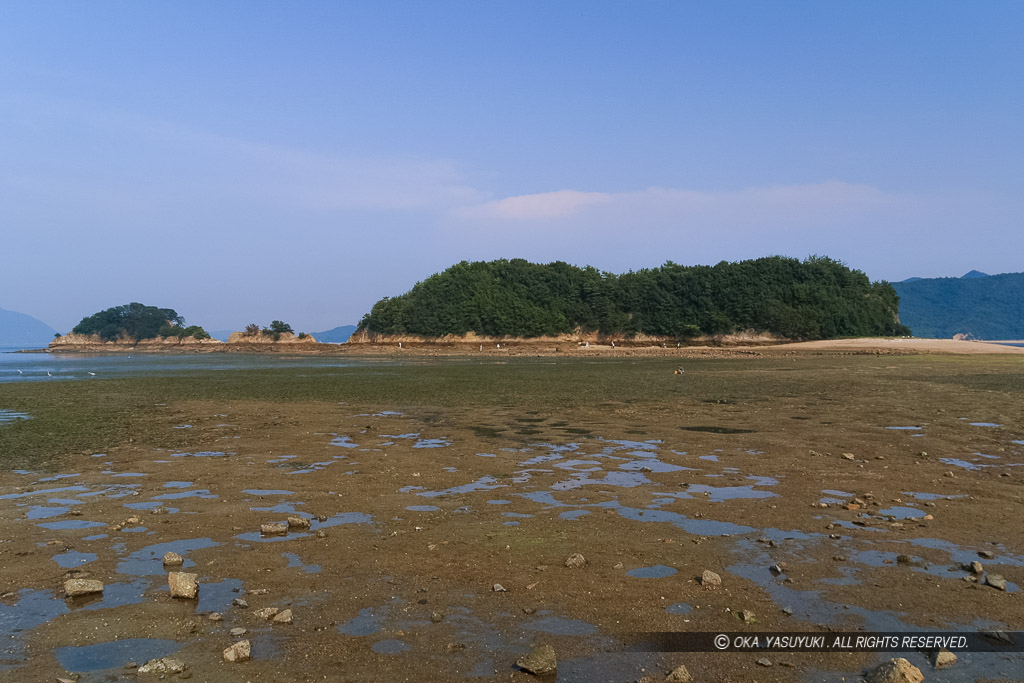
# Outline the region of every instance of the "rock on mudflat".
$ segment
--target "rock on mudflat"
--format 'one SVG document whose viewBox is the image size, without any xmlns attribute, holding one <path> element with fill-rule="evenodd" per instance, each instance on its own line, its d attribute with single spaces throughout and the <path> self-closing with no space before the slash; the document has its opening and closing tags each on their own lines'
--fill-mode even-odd
<svg viewBox="0 0 1024 683">
<path fill-rule="evenodd" d="M 243 627 L 238 627 L 230 629 L 229 634 L 233 637 L 240 637 L 247 633 L 247 629 Z"/>
<path fill-rule="evenodd" d="M 269 523 L 267 524 L 261 524 L 260 530 L 262 535 L 283 535 L 288 533 L 288 525 L 284 523 Z"/>
<path fill-rule="evenodd" d="M 942 649 L 935 654 L 933 661 L 934 669 L 941 670 L 953 667 L 957 663 L 958 659 L 956 655 L 947 649 Z"/>
<path fill-rule="evenodd" d="M 291 624 L 293 619 L 292 615 L 292 611 L 289 609 L 285 609 L 280 612 L 272 619 L 273 623 L 284 624 Z"/>
<path fill-rule="evenodd" d="M 242 640 L 230 646 L 223 651 L 223 659 L 225 662 L 234 663 L 248 661 L 251 657 L 251 646 L 249 640 Z"/>
<path fill-rule="evenodd" d="M 573 553 L 564 561 L 564 566 L 568 568 L 583 568 L 587 565 L 587 561 L 581 553 Z"/>
<path fill-rule="evenodd" d="M 516 664 L 522 669 L 534 675 L 543 676 L 555 673 L 557 670 L 557 661 L 555 652 L 553 647 L 549 645 L 544 645 L 535 648 L 527 655 L 517 660 Z"/>
<path fill-rule="evenodd" d="M 920 670 L 904 658 L 895 658 L 882 663 L 868 671 L 865 676 L 865 683 L 922 683 L 924 678 Z"/>
<path fill-rule="evenodd" d="M 172 552 L 167 552 L 163 557 L 163 565 L 168 566 L 179 566 L 183 565 L 183 558 L 179 554 Z"/>
<path fill-rule="evenodd" d="M 704 570 L 702 574 L 700 582 L 703 587 L 708 590 L 720 587 L 722 582 L 720 575 L 710 570 Z"/>
<path fill-rule="evenodd" d="M 684 665 L 680 665 L 671 671 L 668 675 L 665 680 L 668 683 L 693 683 L 693 678 L 692 676 Z"/>
<path fill-rule="evenodd" d="M 168 657 L 164 658 L 151 660 L 138 669 L 139 674 L 140 673 L 180 674 L 188 667 L 183 661 Z"/>
<path fill-rule="evenodd" d="M 257 617 L 264 620 L 269 620 L 279 613 L 279 608 L 275 607 L 267 607 L 265 608 L 257 609 L 252 613 Z"/>
<path fill-rule="evenodd" d="M 168 580 L 171 596 L 175 598 L 196 599 L 198 592 L 198 575 L 193 573 L 177 572 L 169 572 L 168 576 Z"/>
<path fill-rule="evenodd" d="M 297 516 L 289 516 L 287 519 L 288 528 L 301 529 L 309 529 L 311 525 L 310 520 Z"/>
<path fill-rule="evenodd" d="M 99 593 L 103 593 L 104 587 L 102 581 L 87 579 L 70 579 L 64 582 L 64 588 L 65 594 L 69 597 L 75 597 Z"/>
<path fill-rule="evenodd" d="M 987 573 L 985 577 L 985 584 L 1002 591 L 1006 591 L 1007 589 L 1006 581 L 1004 577 L 998 574 Z"/>
</svg>

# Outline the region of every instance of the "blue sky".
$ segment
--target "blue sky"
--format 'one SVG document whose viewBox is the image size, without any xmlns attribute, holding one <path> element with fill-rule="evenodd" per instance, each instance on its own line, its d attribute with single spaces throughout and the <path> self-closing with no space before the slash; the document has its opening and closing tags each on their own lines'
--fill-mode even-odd
<svg viewBox="0 0 1024 683">
<path fill-rule="evenodd" d="M 175 308 L 190 321 L 216 330 L 279 318 L 310 332 L 357 321 L 372 303 L 460 260 L 522 257 L 537 261 L 563 260 L 617 272 L 664 263 L 710 263 L 769 255 L 827 254 L 880 279 L 1021 271 L 1024 149 L 1024 4 L 1013 2 L 249 2 L 89 2 L 5 3 L 0 10 L 0 306 L 34 315 L 63 332 L 95 310 L 133 301 Z"/>
</svg>

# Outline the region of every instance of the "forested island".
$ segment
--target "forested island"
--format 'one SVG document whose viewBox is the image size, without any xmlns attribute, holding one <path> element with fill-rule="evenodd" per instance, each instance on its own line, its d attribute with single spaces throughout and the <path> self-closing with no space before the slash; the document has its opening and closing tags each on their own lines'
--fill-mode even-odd
<svg viewBox="0 0 1024 683">
<path fill-rule="evenodd" d="M 1024 339 L 1024 273 L 1011 273 L 992 275 L 972 271 L 959 278 L 917 278 L 894 284 L 902 303 L 903 318 L 919 337 L 950 338 L 958 334 L 981 339 Z"/>
<path fill-rule="evenodd" d="M 908 336 L 911 331 L 898 320 L 899 297 L 889 282 L 871 282 L 864 273 L 827 257 L 792 258 L 775 256 L 737 262 L 722 262 L 714 266 L 682 266 L 668 261 L 664 266 L 618 275 L 562 262 L 536 264 L 520 259 L 479 262 L 461 262 L 416 284 L 408 293 L 379 300 L 362 320 L 357 332 L 368 338 L 404 335 L 427 337 L 474 334 L 495 337 L 536 337 L 569 334 L 580 330 L 624 337 L 643 335 L 684 340 L 702 336 L 752 331 L 790 339 L 814 340 L 848 336 Z"/>
</svg>

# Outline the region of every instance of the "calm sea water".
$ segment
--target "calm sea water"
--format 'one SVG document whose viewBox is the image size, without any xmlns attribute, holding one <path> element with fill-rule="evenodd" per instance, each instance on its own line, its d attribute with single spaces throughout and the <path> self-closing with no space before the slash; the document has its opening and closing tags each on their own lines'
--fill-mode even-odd
<svg viewBox="0 0 1024 683">
<path fill-rule="evenodd" d="M 0 383 L 28 381 L 88 380 L 139 375 L 174 375 L 184 372 L 247 369 L 293 368 L 297 369 L 366 366 L 374 361 L 333 358 L 329 357 L 285 357 L 267 354 L 245 354 L 221 353 L 178 355 L 150 354 L 77 354 L 11 353 L 18 348 L 0 347 Z"/>
</svg>

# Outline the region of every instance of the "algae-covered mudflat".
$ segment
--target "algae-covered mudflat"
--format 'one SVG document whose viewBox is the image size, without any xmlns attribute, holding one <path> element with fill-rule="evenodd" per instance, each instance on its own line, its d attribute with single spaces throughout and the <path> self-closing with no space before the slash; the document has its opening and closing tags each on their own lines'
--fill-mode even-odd
<svg viewBox="0 0 1024 683">
<path fill-rule="evenodd" d="M 558 681 L 635 681 L 685 664 L 698 680 L 848 680 L 887 656 L 872 653 L 808 654 L 754 654 L 621 652 L 626 633 L 667 631 L 1024 630 L 1020 586 L 1024 581 L 1024 364 L 1017 356 L 891 356 L 823 354 L 731 359 L 627 358 L 414 358 L 263 368 L 183 370 L 179 373 L 0 385 L 0 590 L 1 674 L 16 680 L 52 680 L 75 672 L 85 681 L 144 679 L 124 664 L 174 654 L 197 680 L 528 680 L 514 663 L 534 645 L 552 644 L 559 658 Z M 925 653 L 903 653 L 933 680 L 999 680 L 1020 676 L 1022 655 L 965 653 L 951 670 L 933 671 Z M 176 551 L 199 581 L 199 600 L 170 598 L 162 556 Z M 100 580 L 105 592 L 90 601 L 64 599 L 63 581 L 71 577 Z M 253 661 L 229 666 L 220 653 L 243 636 L 252 642 Z M 292 610 L 292 624 L 276 623 L 256 615 L 264 607 Z M 282 534 L 261 534 L 261 526 L 292 518 L 292 527 Z M 722 577 L 717 589 L 698 581 L 706 569 Z M 583 554 L 585 567 L 564 566 L 573 553 Z"/>
</svg>

